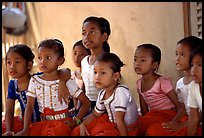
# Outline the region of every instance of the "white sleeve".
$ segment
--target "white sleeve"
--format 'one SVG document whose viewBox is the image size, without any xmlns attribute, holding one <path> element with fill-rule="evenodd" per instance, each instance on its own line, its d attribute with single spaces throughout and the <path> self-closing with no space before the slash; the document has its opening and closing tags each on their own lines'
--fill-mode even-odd
<svg viewBox="0 0 204 138">
<path fill-rule="evenodd" d="M 103 102 L 101 100 L 103 97 L 103 92 L 102 94 L 103 90 L 101 90 L 98 95 L 97 101 L 96 102 L 95 111 L 99 113 L 104 113 L 106 110 L 105 106 Z"/>
<path fill-rule="evenodd" d="M 122 87 L 118 87 L 116 90 L 115 95 L 115 111 L 119 111 L 126 112 L 128 103 L 131 102 L 132 99 L 130 94 L 129 90 L 126 90 L 128 89 Z"/>
<path fill-rule="evenodd" d="M 194 108 L 198 108 L 198 105 L 196 99 L 196 93 L 200 91 L 196 91 L 196 86 L 194 82 L 192 81 L 189 87 L 189 91 L 188 102 L 188 106 Z"/>
<path fill-rule="evenodd" d="M 71 78 L 66 82 L 66 85 L 71 95 L 76 98 L 79 96 L 82 91 L 78 86 L 76 82 L 76 81 Z"/>
<path fill-rule="evenodd" d="M 36 97 L 36 91 L 35 86 L 36 88 L 36 82 L 34 78 L 32 76 L 31 79 L 30 78 L 28 89 L 26 95 L 32 97 Z"/>
</svg>

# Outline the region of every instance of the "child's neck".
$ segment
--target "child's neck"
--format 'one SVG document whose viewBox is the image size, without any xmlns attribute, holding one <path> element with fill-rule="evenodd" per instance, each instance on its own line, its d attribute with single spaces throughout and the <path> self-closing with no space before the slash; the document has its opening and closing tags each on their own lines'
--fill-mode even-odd
<svg viewBox="0 0 204 138">
<path fill-rule="evenodd" d="M 184 70 L 184 76 L 183 83 L 186 85 L 190 83 L 193 79 L 191 75 L 191 74 L 190 70 L 186 70 L 185 72 Z"/>
<path fill-rule="evenodd" d="M 30 81 L 31 76 L 32 75 L 28 74 L 22 77 L 17 79 L 18 81 L 18 91 L 22 91 L 27 90 L 29 83 L 29 79 Z"/>
<path fill-rule="evenodd" d="M 60 77 L 60 72 L 57 70 L 47 73 L 43 73 L 41 77 L 43 80 L 49 81 L 58 80 Z"/>
<path fill-rule="evenodd" d="M 104 99 L 108 99 L 114 92 L 119 83 L 115 83 L 117 84 L 112 85 L 107 88 L 104 89 L 106 93 L 105 94 Z"/>
</svg>

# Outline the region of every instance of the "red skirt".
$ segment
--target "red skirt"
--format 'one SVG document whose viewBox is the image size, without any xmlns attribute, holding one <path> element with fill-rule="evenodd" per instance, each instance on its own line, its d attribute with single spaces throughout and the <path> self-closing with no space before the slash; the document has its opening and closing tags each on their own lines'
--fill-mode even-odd
<svg viewBox="0 0 204 138">
<path fill-rule="evenodd" d="M 23 128 L 23 123 L 20 118 L 19 116 L 14 116 L 13 127 L 13 132 L 16 133 L 22 130 Z M 2 134 L 6 132 L 6 122 L 4 117 L 2 117 Z"/>
<path fill-rule="evenodd" d="M 34 123 L 31 124 L 29 128 L 29 136 L 68 136 L 70 135 L 72 130 L 71 129 L 68 125 L 65 124 L 65 121 L 69 121 L 73 119 L 71 118 L 64 118 L 66 119 L 56 120 L 46 120 Z M 44 111 L 45 112 L 41 114 L 41 116 L 52 115 L 59 114 L 69 111 L 66 109 L 67 110 L 58 111 L 54 111 L 50 109 L 45 108 Z"/>
<path fill-rule="evenodd" d="M 88 126 L 87 124 L 87 128 L 90 134 L 90 136 L 120 136 L 119 130 L 117 129 L 117 125 L 115 123 L 111 122 L 110 121 L 107 114 L 103 114 L 103 115 L 99 117 L 94 119 Z M 128 134 L 129 136 L 133 136 L 133 135 L 137 134 L 136 129 L 135 130 L 136 126 L 137 120 L 135 123 L 128 126 L 127 125 Z M 80 136 L 80 126 L 78 126 L 72 131 L 71 136 Z"/>
<path fill-rule="evenodd" d="M 138 130 L 136 135 L 142 136 L 146 135 L 146 133 L 148 129 L 152 124 L 162 122 L 167 122 L 172 120 L 176 114 L 177 112 L 174 110 L 151 110 L 148 112 L 143 116 L 139 117 L 137 125 L 137 128 Z"/>
<path fill-rule="evenodd" d="M 162 123 L 156 123 L 152 125 L 148 128 L 147 133 L 148 136 L 187 136 L 187 126 L 184 127 L 176 131 L 168 131 L 167 129 L 163 128 Z M 198 136 L 202 136 L 202 129 L 200 125 L 198 128 L 197 134 Z M 180 121 L 181 122 L 186 122 L 188 120 L 188 116 L 184 116 Z"/>
</svg>

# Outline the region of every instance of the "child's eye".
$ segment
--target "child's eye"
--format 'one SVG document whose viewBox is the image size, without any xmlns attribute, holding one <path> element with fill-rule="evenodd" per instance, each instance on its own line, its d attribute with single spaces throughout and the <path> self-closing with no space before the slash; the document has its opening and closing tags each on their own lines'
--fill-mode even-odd
<svg viewBox="0 0 204 138">
<path fill-rule="evenodd" d="M 91 33 L 92 34 L 94 34 L 96 32 L 92 30 Z"/>
<path fill-rule="evenodd" d="M 46 58 L 49 60 L 52 58 L 49 56 Z"/>
<path fill-rule="evenodd" d="M 143 59 L 140 61 L 145 62 L 147 61 Z"/>
<path fill-rule="evenodd" d="M 11 63 L 11 61 L 7 61 L 6 63 L 10 65 Z"/>
<path fill-rule="evenodd" d="M 107 73 L 105 72 L 101 72 L 103 75 Z"/>
<path fill-rule="evenodd" d="M 202 63 L 199 63 L 198 66 L 201 67 L 202 67 Z"/>
<path fill-rule="evenodd" d="M 37 58 L 40 60 L 43 58 L 39 57 Z"/>
<path fill-rule="evenodd" d="M 96 70 L 95 72 L 94 70 L 94 74 L 97 74 Z"/>
</svg>

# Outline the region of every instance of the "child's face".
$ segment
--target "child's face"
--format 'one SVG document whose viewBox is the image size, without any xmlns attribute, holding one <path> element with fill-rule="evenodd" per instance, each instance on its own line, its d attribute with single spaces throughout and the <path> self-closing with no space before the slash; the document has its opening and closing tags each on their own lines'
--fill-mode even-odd
<svg viewBox="0 0 204 138">
<path fill-rule="evenodd" d="M 83 44 L 86 48 L 91 49 L 95 48 L 97 46 L 102 46 L 104 41 L 105 41 L 105 40 L 100 30 L 96 24 L 92 22 L 87 22 L 83 24 L 82 31 L 82 40 Z"/>
<path fill-rule="evenodd" d="M 20 55 L 16 52 L 11 52 L 7 54 L 7 59 L 6 63 L 8 74 L 13 78 L 19 79 L 20 78 L 28 74 L 29 72 L 29 70 L 27 66 L 26 60 Z"/>
<path fill-rule="evenodd" d="M 194 56 L 191 63 L 191 75 L 192 75 L 195 82 L 198 83 L 202 83 L 202 56 L 198 54 Z"/>
<path fill-rule="evenodd" d="M 153 72 L 156 67 L 157 69 L 157 66 L 155 66 L 153 61 L 151 53 L 147 50 L 143 48 L 140 48 L 135 51 L 134 62 L 134 69 L 135 71 L 138 75 L 142 75 L 150 72 L 151 71 Z"/>
<path fill-rule="evenodd" d="M 40 47 L 38 50 L 38 64 L 39 68 L 42 72 L 47 73 L 57 70 L 59 65 L 61 65 L 61 63 L 60 59 L 57 54 L 56 54 L 54 50 L 48 48 Z"/>
<path fill-rule="evenodd" d="M 108 88 L 114 84 L 115 83 L 114 79 L 116 79 L 114 75 L 113 71 L 109 66 L 107 63 L 100 61 L 96 61 L 94 64 L 94 74 L 95 74 L 94 78 L 94 82 L 97 89 L 103 89 Z"/>
<path fill-rule="evenodd" d="M 176 50 L 176 66 L 177 70 L 182 71 L 190 70 L 189 62 L 190 56 L 190 47 L 187 45 L 182 44 L 178 44 Z"/>
<path fill-rule="evenodd" d="M 75 46 L 72 53 L 72 58 L 74 63 L 76 67 L 81 67 L 81 61 L 87 54 L 88 56 L 88 53 L 84 47 L 80 45 L 76 46 Z"/>
</svg>

